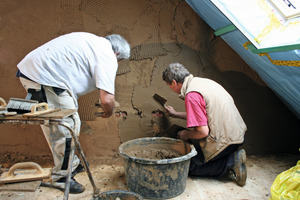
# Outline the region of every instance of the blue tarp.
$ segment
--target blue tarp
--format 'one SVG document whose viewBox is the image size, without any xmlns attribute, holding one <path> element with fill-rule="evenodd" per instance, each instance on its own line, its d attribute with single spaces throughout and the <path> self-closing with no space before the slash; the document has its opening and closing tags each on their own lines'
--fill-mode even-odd
<svg viewBox="0 0 300 200">
<path fill-rule="evenodd" d="M 237 29 L 236 30 L 226 33 L 220 36 L 238 55 L 254 70 L 255 70 L 262 79 L 294 114 L 300 119 L 300 67 L 290 66 L 283 66 L 275 65 L 269 60 L 267 56 L 261 56 L 245 48 L 243 44 L 249 41 L 243 34 L 242 32 Z M 209 0 L 185 0 L 214 31 L 218 30 L 232 24 L 220 10 Z M 300 61 L 300 49 L 288 51 L 268 53 L 272 60 L 285 60 Z"/>
</svg>

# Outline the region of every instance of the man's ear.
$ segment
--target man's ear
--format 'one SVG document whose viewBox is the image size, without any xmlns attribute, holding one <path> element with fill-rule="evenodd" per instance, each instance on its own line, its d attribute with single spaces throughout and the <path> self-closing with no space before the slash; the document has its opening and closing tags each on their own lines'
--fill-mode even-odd
<svg viewBox="0 0 300 200">
<path fill-rule="evenodd" d="M 176 85 L 178 85 L 177 81 L 173 79 L 172 81 L 172 85 L 174 83 Z"/>
</svg>

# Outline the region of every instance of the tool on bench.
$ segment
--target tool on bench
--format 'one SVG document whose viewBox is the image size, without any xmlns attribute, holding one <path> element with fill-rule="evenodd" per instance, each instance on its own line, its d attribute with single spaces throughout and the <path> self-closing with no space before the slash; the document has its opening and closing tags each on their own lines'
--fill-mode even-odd
<svg viewBox="0 0 300 200">
<path fill-rule="evenodd" d="M 39 103 L 32 105 L 30 112 L 26 113 L 23 114 L 23 117 L 28 117 L 26 118 L 35 117 L 46 114 L 59 111 L 61 110 L 60 108 L 50 109 L 49 110 L 48 104 L 43 102 L 44 103 Z M 43 109 L 41 111 L 41 108 L 45 108 Z"/>
<path fill-rule="evenodd" d="M 33 105 L 37 104 L 38 102 L 39 101 L 25 99 L 15 98 L 10 98 L 10 99 L 7 106 L 7 111 L 12 112 L 16 112 L 20 114 L 30 112 Z"/>
<path fill-rule="evenodd" d="M 18 112 L 13 112 L 15 111 L 11 112 L 7 111 L 7 105 L 4 99 L 0 97 L 0 115 L 11 116 L 18 114 L 16 113 Z"/>
<path fill-rule="evenodd" d="M 7 105 L 4 99 L 0 97 L 0 111 L 5 110 L 6 110 L 6 107 Z"/>
<path fill-rule="evenodd" d="M 10 98 L 10 99 L 7 106 L 7 111 L 9 112 L 13 111 L 18 113 L 19 114 L 27 113 L 32 111 L 32 107 L 36 104 L 40 102 L 44 102 L 47 100 L 44 100 L 42 90 L 30 89 L 27 90 L 27 95 L 25 99 L 17 98 Z"/>
<path fill-rule="evenodd" d="M 40 103 L 37 102 L 39 101 L 31 100 L 16 98 L 10 98 L 10 100 L 7 106 L 8 113 L 5 113 L 5 115 L 8 115 L 10 113 L 14 113 L 23 114 L 23 116 L 28 118 L 32 117 L 36 117 L 41 115 L 46 114 L 53 112 L 55 112 L 60 110 L 62 110 L 58 108 L 54 109 L 49 109 L 49 108 L 48 104 L 44 102 Z"/>
</svg>

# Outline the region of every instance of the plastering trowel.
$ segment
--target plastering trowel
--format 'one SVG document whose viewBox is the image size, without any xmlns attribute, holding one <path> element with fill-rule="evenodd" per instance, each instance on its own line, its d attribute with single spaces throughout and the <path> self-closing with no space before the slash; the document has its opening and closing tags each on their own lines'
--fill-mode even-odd
<svg viewBox="0 0 300 200">
<path fill-rule="evenodd" d="M 0 179 L 0 184 L 13 183 L 28 181 L 32 181 L 39 180 L 47 179 L 51 177 L 51 173 L 52 169 L 50 168 L 43 169 L 40 165 L 34 162 L 21 162 L 15 164 L 10 168 L 8 172 L 5 172 L 1 174 Z"/>
<path fill-rule="evenodd" d="M 158 102 L 164 107 L 166 106 L 166 104 L 167 100 L 160 96 L 161 95 L 155 94 L 154 94 L 153 98 Z"/>
<path fill-rule="evenodd" d="M 14 164 L 8 171 L 1 174 L 0 179 L 0 191 L 29 191 L 34 192 L 40 185 L 42 180 L 46 180 L 50 178 L 52 169 L 50 168 L 41 168 L 41 166 L 34 162 L 22 162 Z"/>
</svg>

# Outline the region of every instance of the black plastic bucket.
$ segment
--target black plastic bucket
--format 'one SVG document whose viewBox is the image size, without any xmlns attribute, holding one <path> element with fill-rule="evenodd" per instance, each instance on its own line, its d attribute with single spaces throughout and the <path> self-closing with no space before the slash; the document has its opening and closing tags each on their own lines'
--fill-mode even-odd
<svg viewBox="0 0 300 200">
<path fill-rule="evenodd" d="M 189 167 L 191 158 L 197 154 L 195 148 L 181 140 L 163 137 L 151 137 L 147 138 L 141 138 L 128 141 L 120 145 L 119 150 L 125 161 L 125 173 L 127 186 L 130 190 L 139 194 L 148 199 L 166 199 L 175 197 L 183 193 L 185 189 L 187 180 Z M 162 159 L 145 158 L 137 156 L 132 156 L 132 152 L 139 149 L 146 151 L 150 151 L 154 149 L 170 151 L 180 154 L 178 157 Z"/>
<path fill-rule="evenodd" d="M 114 190 L 110 190 L 112 191 L 107 191 L 100 194 L 99 195 L 97 198 L 97 200 L 130 200 L 143 200 L 143 197 L 140 195 L 130 191 Z"/>
</svg>

